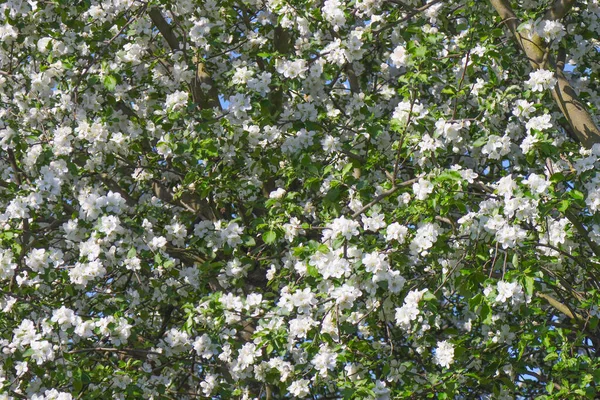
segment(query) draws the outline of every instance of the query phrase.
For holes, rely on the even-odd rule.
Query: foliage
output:
[[[597,126],[600,7],[596,1],[420,0],[58,0],[36,1],[6,0],[0,10],[0,399],[241,399],[538,398],[542,399],[595,398],[600,382],[600,215],[599,134]]]

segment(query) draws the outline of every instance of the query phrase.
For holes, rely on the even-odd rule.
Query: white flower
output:
[[[548,226],[548,231],[549,241],[551,245],[557,246],[560,244],[564,244],[566,239],[567,234],[566,229],[569,223],[568,219],[563,218],[557,221],[553,220],[549,221]]]
[[[47,53],[49,49],[48,47],[49,43],[53,41],[53,39],[49,37],[45,37],[38,40],[37,45],[38,51],[43,54]]]
[[[541,92],[547,89],[553,89],[557,81],[552,71],[540,69],[530,73],[530,79],[524,83],[528,86],[535,92]]]
[[[245,66],[239,68],[237,68],[232,78],[232,83],[237,84],[246,84],[250,78],[254,75],[254,71]]]
[[[271,199],[280,199],[287,193],[285,189],[281,188],[278,188],[277,190],[270,192],[269,197]]]
[[[276,63],[276,70],[286,78],[290,78],[292,79],[297,77],[306,78],[305,73],[308,68],[306,60],[302,59],[298,59],[293,61],[287,61],[280,62],[279,59]]]
[[[138,63],[142,58],[143,54],[145,50],[140,44],[134,43],[128,43],[123,46],[123,50],[118,52],[117,55],[119,58],[126,62]]]
[[[236,94],[228,98],[228,108],[235,118],[244,118],[246,115],[246,111],[251,110],[252,106],[250,100],[250,98],[245,96],[241,93]]]
[[[315,266],[320,274],[326,279],[330,277],[339,278],[350,273],[351,269],[349,261],[343,257],[340,251],[329,251],[325,253],[319,251],[309,258],[310,264]]]
[[[191,40],[198,46],[203,47],[207,45],[207,41],[205,37],[209,34],[212,25],[207,18],[201,18],[195,22],[194,20],[194,25],[191,30],[189,35]]]
[[[540,142],[538,141],[540,140],[528,133],[526,137],[523,140],[520,146],[521,150],[525,154],[529,153],[536,143]]]
[[[332,370],[335,368],[337,361],[337,354],[331,350],[329,348],[327,345],[321,345],[319,353],[315,357],[311,362],[320,373],[322,375],[325,377],[328,375],[328,370]]]
[[[543,115],[531,118],[526,124],[527,133],[533,129],[541,131],[552,128],[551,117],[548,113]]]
[[[539,36],[545,39],[545,41],[549,42],[553,40],[559,40],[563,38],[566,34],[564,25],[560,22],[555,20],[551,20],[543,19],[536,26],[536,30]]]
[[[426,200],[429,195],[433,192],[434,187],[432,183],[426,179],[420,178],[418,182],[413,183],[412,188],[415,195],[418,200]]]
[[[214,227],[213,222],[211,221],[201,221],[195,225],[194,228],[194,235],[200,237],[198,238],[203,238],[207,236],[211,231]]]
[[[235,247],[242,243],[241,236],[243,234],[244,228],[235,222],[230,222],[225,229],[222,226],[222,222],[218,221],[215,225],[215,229],[218,233],[220,243],[227,243],[231,247]]]
[[[504,303],[510,298],[514,307],[526,302],[530,302],[528,298],[526,298],[522,288],[517,282],[511,282],[499,281],[497,285],[497,291],[498,293],[495,302],[500,303]]]
[[[330,224],[329,222],[326,227],[323,234],[323,242],[331,238],[335,238],[340,234],[348,240],[353,236],[358,236],[359,234],[358,227],[359,229],[359,222],[343,217],[334,219]]]
[[[93,321],[84,321],[80,318],[77,318],[75,322],[76,322],[76,326],[74,332],[79,336],[85,338],[91,337],[93,335],[93,331],[95,327],[95,325]]]
[[[88,282],[102,276],[107,272],[100,260],[94,260],[88,263],[83,263],[77,262],[73,268],[69,270],[69,278],[73,284],[82,285],[86,286]]]
[[[341,8],[342,4],[339,0],[325,0],[322,10],[323,17],[333,26],[334,31],[338,31],[340,27],[344,26],[346,22],[345,14]]]
[[[436,134],[445,138],[449,141],[460,143],[463,139],[460,134],[460,130],[462,129],[463,125],[462,123],[449,123],[443,119],[439,119],[435,124],[436,128],[435,132]]]
[[[521,116],[525,118],[529,117],[530,114],[535,111],[534,104],[529,102],[526,100],[518,100],[515,102],[515,106],[512,111],[513,115],[518,116],[516,117],[521,117]]]
[[[0,41],[4,42],[9,44],[13,42],[14,39],[17,39],[18,35],[18,30],[13,26],[8,23],[4,24],[6,25],[0,25]]]
[[[127,339],[130,337],[132,325],[128,323],[127,319],[120,316],[111,335],[111,341],[117,346],[127,342]]]
[[[436,241],[441,230],[439,225],[436,223],[426,223],[418,228],[414,238],[410,245],[411,252],[414,254],[419,254],[423,255],[423,256],[427,254],[427,250],[431,248]]]
[[[503,249],[512,248],[521,243],[527,236],[527,232],[517,225],[510,225],[506,224],[501,229],[496,232],[496,240],[502,245]]]
[[[261,350],[256,348],[256,345],[253,343],[247,343],[239,350],[238,357],[234,364],[233,370],[236,372],[244,370],[255,363],[255,359],[261,355]]]
[[[51,319],[52,322],[58,323],[62,330],[64,331],[72,326],[76,325],[76,316],[73,310],[72,310],[63,306],[61,308],[53,311],[53,315]]]
[[[19,377],[21,376],[28,371],[28,364],[27,362],[23,362],[17,361],[15,364],[15,371],[17,376]]]
[[[373,388],[373,392],[375,395],[376,400],[389,400],[390,398],[390,391],[391,390],[386,387],[386,383],[383,381],[378,380],[375,384],[375,387]]]
[[[173,93],[168,95],[167,96],[165,102],[165,108],[169,111],[173,111],[185,107],[188,101],[188,93],[183,91],[177,91]]]
[[[341,150],[341,146],[339,138],[330,135],[326,135],[324,139],[322,139],[321,143],[323,150],[327,153],[333,153]]]
[[[486,155],[491,159],[497,160],[506,155],[510,153],[511,148],[510,147],[511,143],[510,138],[508,135],[501,137],[497,135],[489,135],[487,144],[482,147],[481,152]]]
[[[167,239],[162,236],[158,236],[153,238],[152,239],[148,245],[149,246],[151,250],[155,251],[159,249],[163,249],[165,248],[167,244]]]
[[[380,229],[385,227],[386,224],[384,219],[385,215],[374,212],[370,218],[364,214],[361,217],[363,224],[365,230],[369,230],[375,232],[379,231]]]
[[[43,395],[33,395],[30,400],[72,400],[72,395],[68,393],[64,392],[59,392],[59,391],[55,389],[50,389],[52,390],[45,390],[45,391]]]
[[[376,273],[384,271],[389,268],[389,264],[387,260],[387,255],[375,251],[374,252],[365,254],[362,259],[363,264],[367,272]]]
[[[291,217],[289,223],[284,224],[283,227],[285,234],[285,239],[291,242],[300,234],[304,234],[305,230],[301,228],[301,221],[295,217]]]
[[[397,222],[394,222],[387,227],[386,234],[386,241],[396,240],[400,244],[404,243],[405,240],[408,233],[408,228],[402,225]]]
[[[45,340],[41,341],[34,341],[30,344],[32,352],[31,359],[35,361],[39,366],[45,362],[54,360],[54,353],[52,344]]]
[[[289,393],[296,397],[300,398],[304,398],[310,394],[310,391],[309,387],[310,381],[305,379],[302,379],[292,382],[288,388]]]
[[[186,332],[173,328],[166,332],[165,342],[171,347],[174,348],[186,346],[189,344],[189,336]]]
[[[108,237],[113,233],[121,233],[123,230],[118,216],[112,215],[108,216],[103,216],[100,218],[98,231],[105,233]]]
[[[419,303],[427,289],[420,290],[412,290],[409,292],[404,300],[404,303],[402,307],[396,309],[395,316],[396,324],[400,327],[405,330],[409,330],[411,327],[411,322],[417,319],[420,312],[419,307]]]
[[[272,76],[272,74],[267,72],[263,72],[256,77],[257,78],[252,78],[248,80],[247,85],[249,89],[254,91],[258,93],[264,97],[267,93],[271,91],[270,85]]]
[[[215,354],[215,350],[211,340],[207,334],[203,334],[202,336],[197,337],[193,343],[193,347],[197,354],[205,359],[209,359]]]
[[[300,316],[296,318],[289,321],[289,335],[293,338],[299,338],[303,339],[307,337],[307,334],[312,328],[318,324],[314,319],[309,316]]]
[[[309,313],[313,307],[313,306],[317,304],[317,300],[315,294],[311,292],[311,288],[304,288],[306,289],[296,291],[291,298],[292,304],[297,308],[299,313]]]
[[[207,374],[205,380],[199,384],[202,388],[203,393],[207,396],[209,396],[217,385],[217,375]]]
[[[185,240],[187,236],[187,230],[185,226],[178,221],[174,219],[173,223],[165,226],[166,234],[166,239],[176,245],[180,247],[184,247]]]
[[[497,190],[498,194],[507,198],[512,197],[513,193],[517,186],[511,175],[507,175],[499,180],[495,185]]]
[[[544,193],[551,184],[551,182],[547,181],[544,176],[533,173],[532,172],[527,179],[523,180],[524,184],[528,185],[533,193],[541,194]]]
[[[0,249],[0,280],[8,279],[12,277],[16,268],[17,268],[17,264],[13,260],[13,254],[11,250]]]
[[[336,288],[332,291],[331,296],[336,302],[340,310],[351,308],[358,297],[362,295],[361,291],[355,287],[344,283],[341,287]]]
[[[589,189],[588,195],[586,199],[586,203],[592,212],[596,212],[596,211],[600,210],[600,188],[596,188],[592,189]],[[2,273],[0,269],[0,274]],[[0,266],[1,268],[1,263]]]
[[[34,271],[39,272],[43,270],[48,264],[48,255],[45,249],[32,249],[29,253],[25,258],[25,264],[29,267]]]
[[[435,363],[447,369],[454,361],[454,345],[446,341],[442,341],[437,343],[437,347],[435,350]]]
[[[401,45],[398,45],[391,54],[390,57],[391,60],[393,65],[398,68],[405,66],[406,66],[408,60],[408,56],[405,47]]]
[[[392,118],[398,120],[400,123],[405,124],[408,122],[409,116],[414,120],[422,118],[428,114],[428,110],[421,104],[417,101],[411,104],[411,102],[407,101],[402,101],[395,108],[393,113]]]

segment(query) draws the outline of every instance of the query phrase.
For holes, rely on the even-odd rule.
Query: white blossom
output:
[[[528,86],[535,92],[541,92],[548,89],[553,89],[557,82],[553,72],[546,70],[541,69],[530,73],[530,78],[524,83]]]
[[[437,343],[437,347],[435,350],[435,362],[439,365],[444,368],[448,368],[454,361],[454,348],[453,344],[448,342],[444,340]]]
[[[311,362],[314,366],[319,372],[322,376],[327,377],[328,375],[328,371],[332,371],[336,367],[337,363],[337,354],[330,349],[327,345],[321,345],[319,351],[316,355]]]

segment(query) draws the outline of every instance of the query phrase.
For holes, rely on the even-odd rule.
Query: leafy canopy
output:
[[[39,1],[5,0],[0,9],[0,399],[346,399],[437,398],[442,399],[595,398],[599,381],[600,198],[598,108],[600,6],[597,1],[421,0],[55,0]]]

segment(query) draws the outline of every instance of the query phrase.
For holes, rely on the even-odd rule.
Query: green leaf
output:
[[[570,205],[570,201],[568,200],[561,200],[557,207],[557,210],[561,212],[565,212],[569,207]]]
[[[450,170],[442,173],[435,179],[440,182],[449,180],[454,181],[462,181],[462,177],[458,171],[454,171]]]
[[[275,242],[277,238],[277,234],[275,231],[271,230],[268,231],[262,234],[262,236],[264,243],[269,244],[271,244]]]
[[[353,168],[353,164],[351,163],[349,163],[345,165],[342,171],[342,176],[346,176]]]
[[[423,300],[429,302],[433,302],[431,301],[437,302],[437,297],[432,292],[428,291],[426,291],[423,295]]]
[[[484,146],[488,141],[488,138],[485,136],[483,136],[473,142],[472,145],[475,148]]]
[[[187,319],[185,323],[184,324],[183,329],[187,332],[191,332],[192,329],[194,325],[194,321],[193,314],[189,314]]]
[[[474,310],[486,300],[482,294],[478,294],[474,296],[469,300],[469,308],[472,310]]]
[[[561,182],[565,180],[565,178],[564,174],[560,173],[555,173],[550,177],[550,181],[554,183],[556,183]]]
[[[528,296],[532,296],[533,294],[535,281],[533,277],[527,276],[524,279],[524,284],[526,292]]]
[[[110,91],[114,91],[116,87],[117,83],[117,79],[113,76],[112,75],[108,75],[104,77],[103,83],[106,89]]]
[[[424,57],[427,53],[427,47],[425,46],[420,46],[415,49],[414,53],[416,57]]]
[[[568,192],[570,196],[571,197],[576,200],[582,200],[585,198],[584,194],[580,191],[573,189]]]
[[[482,323],[487,325],[491,325],[492,323],[492,319],[493,313],[491,307],[486,303],[488,302],[484,302],[481,307],[481,312],[480,312]]]
[[[256,245],[256,243],[255,239],[251,236],[247,235],[248,236],[243,236],[244,244],[247,247],[251,247]]]
[[[135,248],[133,247],[128,251],[127,256],[127,258],[132,258],[136,256],[137,254],[137,252]]]
[[[75,392],[76,393],[77,393],[81,392],[83,388],[83,384],[81,380],[76,377],[74,377],[73,382],[73,388]]]
[[[307,274],[310,276],[314,278],[318,278],[320,276],[316,267],[309,263],[308,265],[307,263]]]
[[[330,189],[329,191],[325,197],[326,200],[330,202],[336,202],[340,195],[340,189],[337,187]]]

